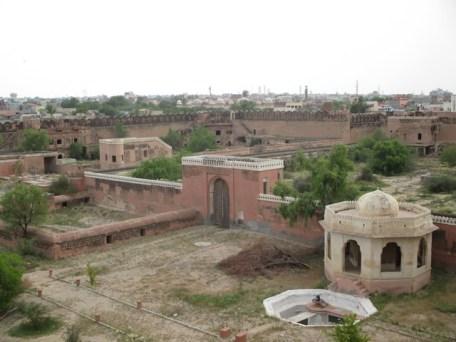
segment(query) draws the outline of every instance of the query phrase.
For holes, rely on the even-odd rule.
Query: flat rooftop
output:
[[[182,165],[197,166],[202,166],[223,168],[240,169],[258,171],[277,169],[281,169],[285,166],[283,160],[277,159],[269,159],[245,157],[228,156],[218,155],[200,155],[196,156],[191,156],[182,158]]]

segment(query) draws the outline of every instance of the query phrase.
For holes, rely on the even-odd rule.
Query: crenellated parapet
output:
[[[350,122],[350,126],[351,128],[358,127],[380,127],[386,124],[387,119],[385,115],[381,113],[363,113],[361,114],[351,114]]]
[[[345,122],[349,120],[348,114],[344,113],[340,113],[332,114],[325,112],[319,112],[315,113],[311,112],[291,111],[282,112],[264,111],[248,111],[244,112],[236,112],[235,118],[241,120],[252,120],[275,121],[326,121]]]

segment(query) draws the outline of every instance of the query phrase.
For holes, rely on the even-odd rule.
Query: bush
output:
[[[21,293],[22,289],[22,285],[21,281],[22,275],[24,271],[24,266],[22,258],[18,255],[11,253],[6,253],[2,252],[0,255],[0,313],[4,312],[8,310],[13,300],[17,295]]]
[[[388,176],[390,176],[401,173],[409,169],[411,165],[411,156],[408,148],[397,140],[384,140],[376,143],[373,148],[371,162],[370,160],[370,165],[373,171]]]
[[[356,324],[356,316],[353,314],[347,316],[343,318],[342,324],[338,325],[334,330],[334,332],[330,335],[335,342],[367,342],[370,340],[369,337],[363,334],[359,325]]]
[[[437,175],[435,176],[431,176],[424,179],[423,184],[426,190],[432,193],[448,193],[456,190],[456,177],[448,175]]]
[[[35,244],[35,239],[25,239],[25,238],[19,240],[17,246],[17,250],[20,255],[25,256],[36,256],[37,252],[34,246]]]
[[[53,194],[56,195],[60,195],[72,193],[76,192],[75,188],[68,178],[64,175],[60,175],[57,179],[53,181],[49,187],[48,191]]]
[[[193,153],[208,150],[215,149],[216,145],[215,135],[205,127],[199,127],[194,130],[191,135],[188,145],[189,150]]]
[[[311,185],[308,179],[302,177],[298,177],[293,180],[293,188],[299,193],[301,193],[306,192],[311,190]]]
[[[273,189],[273,194],[277,196],[281,196],[282,198],[286,196],[294,196],[295,192],[293,188],[287,182],[283,181],[278,181],[275,185]]]
[[[21,142],[21,149],[24,151],[43,151],[47,150],[49,144],[49,140],[47,132],[34,129],[25,129]]]
[[[170,128],[166,136],[161,139],[173,148],[173,150],[179,150],[183,145],[183,135],[177,131]]]
[[[78,143],[72,143],[69,147],[69,157],[78,160],[86,159],[85,158],[84,146],[82,144]]]
[[[97,269],[88,263],[86,266],[86,272],[89,279],[89,282],[91,286],[95,286],[96,282],[96,278],[98,271]]]
[[[81,331],[80,327],[76,325],[72,325],[71,327],[68,327],[65,333],[65,342],[79,342],[81,341],[80,336],[80,331]]]
[[[374,176],[371,168],[367,166],[366,166],[362,168],[360,173],[357,178],[358,180],[369,181],[373,181],[375,180],[375,176]]]
[[[19,337],[35,337],[49,334],[56,330],[60,327],[61,323],[57,320],[47,315],[47,309],[43,305],[36,303],[20,303],[18,307],[20,312],[27,318],[27,321],[20,324],[9,331],[10,336]]]
[[[452,167],[456,166],[456,146],[455,145],[451,146],[445,147],[440,156],[440,161],[443,163],[448,164],[448,166]]]
[[[150,160],[143,161],[139,166],[132,174],[132,176],[138,178],[153,179],[157,180],[162,179],[166,179],[172,181],[176,181],[181,178],[181,166],[179,157],[168,158],[166,157],[158,157],[158,158]]]

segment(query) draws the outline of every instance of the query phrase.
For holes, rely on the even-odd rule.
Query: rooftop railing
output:
[[[229,168],[246,170],[259,171],[283,168],[284,164],[283,160],[275,159],[267,159],[243,157],[234,157],[215,155],[202,155],[200,156],[194,156],[186,157],[182,158],[182,165],[199,166],[203,166],[225,168]]]
[[[116,175],[101,173],[87,171],[83,174],[88,178],[91,178],[104,180],[113,181],[124,183],[137,184],[149,186],[155,186],[168,188],[172,188],[178,190],[182,190],[182,183],[178,182],[167,181],[159,180],[153,180],[124,176]]]

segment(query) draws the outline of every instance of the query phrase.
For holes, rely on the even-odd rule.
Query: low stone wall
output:
[[[111,244],[132,238],[160,234],[165,232],[201,224],[202,220],[198,212],[193,209],[184,209],[159,214],[151,215],[119,222],[95,226],[94,227],[61,233],[55,233],[41,229],[31,228],[30,235],[36,239],[36,246],[38,250],[51,259],[58,259],[70,256],[78,255],[92,251],[106,248]],[[0,230],[0,243],[8,247],[13,247],[15,243],[14,239],[8,237],[4,231]]]

